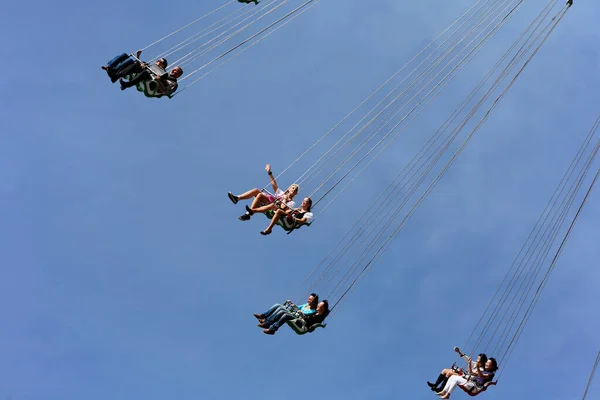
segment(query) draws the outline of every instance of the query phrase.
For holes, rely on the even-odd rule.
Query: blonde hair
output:
[[[290,190],[290,193],[293,189],[294,188],[296,189],[296,193],[300,192],[299,191],[299,186],[296,184],[292,184],[288,189],[289,192]]]

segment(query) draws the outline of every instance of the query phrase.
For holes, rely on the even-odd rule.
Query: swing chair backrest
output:
[[[138,83],[136,86],[137,90],[143,92],[146,97],[154,97],[158,98],[163,96],[158,94],[158,85],[155,81],[151,80],[146,80],[148,81],[143,81]]]
[[[310,226],[312,223],[312,221],[308,223],[299,224],[295,224],[294,228],[291,228],[293,229],[287,231],[287,233],[288,235],[292,233],[294,230],[298,230],[299,229],[303,226]]]
[[[157,82],[153,80],[145,80],[147,81],[142,81],[136,84],[136,89],[141,92],[147,97],[152,98],[160,98],[164,96],[158,92],[159,87]],[[134,79],[137,74],[134,73],[125,77],[128,81]],[[167,95],[167,97],[171,98],[173,96]]]
[[[172,95],[166,95],[159,92],[159,88],[158,84],[155,80],[152,79],[148,80],[142,81],[136,84],[136,89],[141,92],[147,97],[152,98],[160,98],[165,96],[172,99]],[[167,74],[165,70],[154,64],[146,66],[146,67],[153,75],[158,76],[162,76]],[[138,74],[134,74],[136,73],[128,75],[125,77],[128,81],[134,78]]]
[[[286,323],[291,329],[295,331],[296,334],[301,335],[312,332],[316,329],[320,327],[321,328],[326,328],[326,323],[320,323],[314,324],[307,328],[305,322],[302,318],[297,318]]]
[[[471,389],[466,388],[461,385],[459,385],[460,388],[471,397],[477,396],[477,395],[486,391],[489,386],[497,385],[497,381],[493,381],[491,382],[486,382],[483,387],[476,392],[472,392],[473,388]]]

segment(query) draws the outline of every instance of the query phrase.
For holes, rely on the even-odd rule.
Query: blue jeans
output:
[[[124,76],[124,71],[125,71],[132,66],[137,63],[137,60],[125,53],[123,53],[110,60],[107,65],[109,71],[107,71],[114,83],[118,78]]]
[[[275,331],[277,331],[280,326],[291,320],[296,319],[296,316],[290,313],[286,312],[284,312],[277,321],[270,325],[269,329]]]
[[[281,318],[283,314],[289,313],[289,311],[283,308],[280,308],[273,312],[269,317],[265,318],[265,323],[270,324],[268,325],[272,324]]]
[[[265,319],[270,319],[270,318],[273,314],[279,310],[285,310],[281,304],[274,304],[272,307],[265,312],[261,314],[261,317]]]

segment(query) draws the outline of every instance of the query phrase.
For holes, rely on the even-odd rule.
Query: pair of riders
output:
[[[497,361],[493,358],[488,359],[487,355],[483,353],[479,354],[475,362],[468,356],[462,353],[458,347],[453,348],[467,363],[467,370],[455,368],[446,369],[442,370],[435,383],[427,382],[428,386],[443,399],[448,399],[457,385],[472,396],[476,395],[486,390],[488,386],[497,384],[493,380],[495,374],[498,368]]]
[[[299,188],[297,184],[290,185],[288,189],[284,191],[280,189],[272,173],[270,164],[267,164],[265,168],[268,174],[274,193],[265,193],[257,188],[252,189],[240,195],[235,195],[229,191],[228,195],[229,199],[235,204],[240,200],[246,200],[255,197],[250,206],[246,206],[246,213],[238,218],[243,221],[249,221],[251,216],[256,213],[264,213],[272,219],[266,230],[259,232],[263,235],[270,235],[273,227],[278,223],[283,226],[287,231],[292,230],[303,224],[310,224],[313,218],[313,214],[311,210],[313,200],[309,197],[304,198],[300,207],[296,207],[296,203],[293,199],[298,194]]]
[[[275,304],[269,309],[263,313],[254,315],[259,321],[258,327],[263,328],[263,333],[272,335],[284,324],[291,321],[300,320],[305,328],[307,332],[312,332],[315,328],[315,326],[322,323],[329,313],[329,305],[327,299],[320,302],[317,294],[311,293],[305,304],[298,306],[287,300],[283,305],[279,304]]]
[[[183,70],[178,66],[174,67],[168,74],[166,70],[168,63],[165,58],[161,58],[155,62],[153,66],[150,66],[146,63],[139,60],[142,50],[138,50],[135,56],[124,53],[118,55],[101,68],[106,71],[112,82],[120,81],[121,90],[144,83],[153,97],[160,97],[164,96],[171,97],[178,87],[177,79],[183,74]],[[124,80],[127,76],[130,80]]]

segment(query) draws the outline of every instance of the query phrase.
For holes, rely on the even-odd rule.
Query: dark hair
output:
[[[477,356],[480,357],[480,361],[481,365],[485,366],[486,361],[487,363],[488,358],[486,354],[485,353],[481,353]]]
[[[490,370],[492,372],[494,372],[498,369],[498,365],[496,359],[492,357],[491,357],[487,360],[492,362],[492,366]]]
[[[309,197],[307,197],[309,205],[308,206],[308,210],[306,211],[310,212],[312,207],[313,202],[311,198]]]
[[[324,300],[321,302],[325,304],[325,307],[326,309],[324,313],[326,315],[328,315],[330,311],[329,309],[329,305],[328,300]]]
[[[319,301],[319,297],[316,293],[312,293],[308,296],[310,297],[311,295],[314,299],[313,300],[313,304],[309,304],[309,307],[312,309],[316,309],[316,304],[317,306]],[[314,307],[313,305],[314,303]]]
[[[161,58],[157,61],[159,61],[164,64],[164,68],[166,68],[168,65],[168,63],[166,59],[165,58]]]

